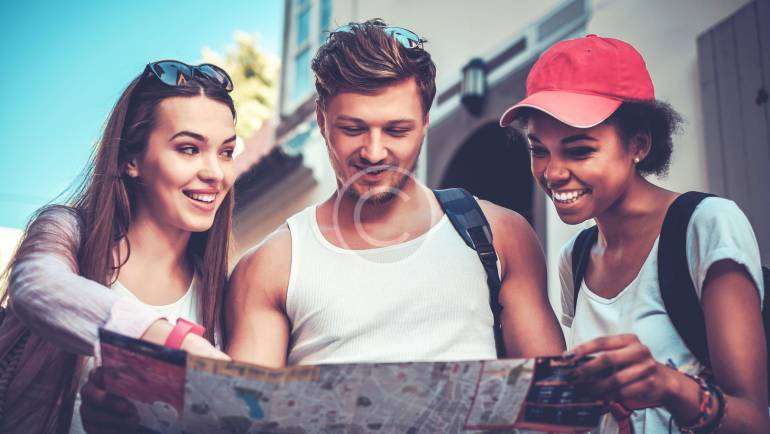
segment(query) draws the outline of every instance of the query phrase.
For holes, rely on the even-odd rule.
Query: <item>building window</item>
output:
[[[319,44],[325,43],[329,33],[332,29],[330,28],[331,22],[331,0],[320,0],[320,15],[319,26],[320,30],[319,35]]]
[[[290,0],[291,10],[290,33],[285,42],[288,46],[288,63],[284,69],[283,82],[286,83],[285,92],[286,97],[281,104],[281,114],[288,114],[297,108],[313,95],[313,79],[310,65],[313,57],[319,46],[326,42],[332,19],[332,0]]]
[[[304,98],[309,93],[311,85],[311,81],[310,77],[311,73],[310,62],[310,55],[311,51],[309,47],[308,47],[296,55],[295,60],[295,69],[293,89],[293,100],[298,101]]]
[[[310,19],[311,9],[308,3],[308,5],[298,12],[296,24],[296,44],[298,47],[304,45],[308,40],[308,36],[310,32]]]
[[[310,90],[310,62],[311,54],[315,38],[310,38],[313,33],[313,15],[314,7],[312,0],[294,0],[294,9],[292,26],[294,34],[294,42],[292,51],[293,64],[293,77],[290,95],[291,103],[298,103],[306,97]]]

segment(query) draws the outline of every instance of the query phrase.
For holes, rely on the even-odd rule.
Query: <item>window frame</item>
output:
[[[285,86],[281,104],[281,114],[287,116],[293,113],[307,101],[315,92],[312,80],[312,74],[308,73],[308,82],[307,90],[297,95],[297,81],[298,77],[297,68],[297,60],[308,49],[311,60],[315,52],[325,40],[325,35],[322,35],[321,18],[321,0],[288,0],[290,7],[290,29],[285,42],[288,48],[283,76]],[[303,42],[298,41],[300,15],[308,12],[308,36]],[[329,22],[332,22],[334,1],[329,0]]]

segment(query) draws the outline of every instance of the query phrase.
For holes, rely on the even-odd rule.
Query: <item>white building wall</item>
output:
[[[460,77],[460,70],[472,57],[483,56],[493,52],[509,42],[528,24],[536,20],[562,2],[558,0],[487,0],[472,2],[465,0],[379,0],[375,1],[357,0],[339,0],[334,3],[350,10],[352,5],[357,4],[357,21],[372,18],[382,18],[389,24],[408,28],[428,40],[426,47],[437,67],[437,88],[439,92],[457,82]]]

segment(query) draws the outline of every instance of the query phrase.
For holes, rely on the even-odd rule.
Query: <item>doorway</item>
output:
[[[509,132],[502,128],[494,121],[480,126],[459,148],[451,159],[438,188],[463,187],[477,197],[515,211],[525,217],[529,223],[533,225],[533,180],[530,169],[530,159],[525,140],[520,134]]]

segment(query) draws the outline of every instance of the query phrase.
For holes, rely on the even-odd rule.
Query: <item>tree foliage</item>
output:
[[[204,62],[216,64],[226,70],[233,80],[234,88],[231,94],[234,101],[238,116],[236,132],[239,137],[246,139],[259,130],[264,122],[270,119],[273,115],[277,94],[280,61],[274,56],[261,50],[259,46],[257,37],[242,31],[236,31],[234,35],[234,45],[227,48],[224,56],[207,47],[203,48],[202,56]]]

